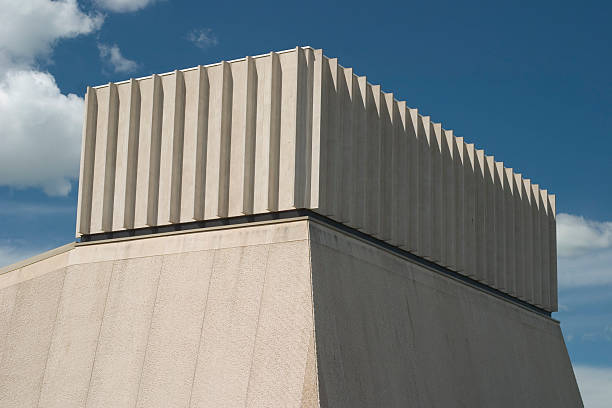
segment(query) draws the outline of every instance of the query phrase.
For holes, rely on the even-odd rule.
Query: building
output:
[[[426,117],[312,47],[299,48],[87,89],[77,221],[77,242],[1,270],[0,279],[0,406],[12,407],[234,407],[238,406],[285,407],[570,407],[583,406],[558,322],[550,317],[557,310],[555,196]]]

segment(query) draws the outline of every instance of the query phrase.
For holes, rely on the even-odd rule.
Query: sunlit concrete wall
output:
[[[320,222],[305,218],[272,222],[73,245],[0,271],[0,406],[8,408],[47,407],[300,407],[484,407],[578,407],[582,405],[558,322],[501,297],[418,264],[397,253]]]
[[[0,274],[0,406],[4,408],[161,407],[316,407],[318,402],[307,221],[246,227],[73,247],[64,252]]]
[[[77,235],[97,233],[302,208],[308,208],[549,311],[557,310],[555,197],[474,146],[387,93],[316,49],[300,48],[91,88],[87,92],[78,208]]]

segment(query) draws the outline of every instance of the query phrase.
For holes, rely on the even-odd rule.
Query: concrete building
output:
[[[547,191],[424,116],[316,49],[299,48],[87,89],[77,221],[77,242],[0,270],[0,407],[233,407],[237,406],[286,407],[576,407],[582,404],[558,322],[549,315],[557,310],[555,200]]]

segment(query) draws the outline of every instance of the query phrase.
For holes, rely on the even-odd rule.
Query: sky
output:
[[[612,147],[612,3],[603,1],[545,1],[477,2],[473,1],[335,2],[210,2],[167,0],[0,0],[0,267],[74,240],[83,104],[86,87],[227,60],[308,45],[323,49],[325,53],[381,87],[472,143],[557,196],[559,263],[559,312],[552,315],[561,325],[586,407],[608,407],[612,398],[612,160],[609,156]]]

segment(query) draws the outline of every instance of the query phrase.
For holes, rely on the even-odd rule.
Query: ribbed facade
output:
[[[293,209],[305,207],[549,311],[557,310],[555,198],[542,189],[455,135],[386,92],[316,50],[300,47],[290,50],[87,89],[76,235],[83,235]]]

